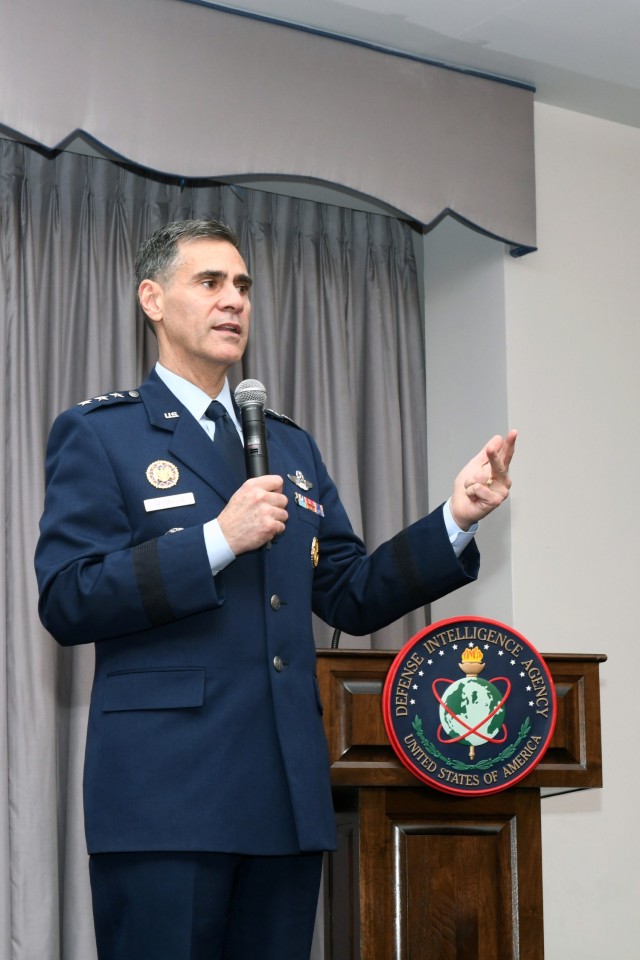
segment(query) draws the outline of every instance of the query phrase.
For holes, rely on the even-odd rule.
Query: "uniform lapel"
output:
[[[178,400],[154,371],[140,388],[140,391],[151,425],[168,433],[168,453],[195,473],[224,499],[228,500],[239,486],[233,474],[211,440],[193,416]]]

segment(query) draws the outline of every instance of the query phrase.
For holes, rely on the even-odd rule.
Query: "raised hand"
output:
[[[480,520],[499,506],[508,496],[512,481],[509,475],[509,466],[514,453],[517,431],[512,430],[504,438],[499,435],[494,436],[460,472],[454,482],[450,505],[453,518],[461,529],[466,530],[474,523]]]

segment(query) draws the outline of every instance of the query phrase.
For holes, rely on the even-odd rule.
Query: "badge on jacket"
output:
[[[296,470],[295,474],[288,474],[288,479],[301,489],[307,491],[313,487],[313,483],[305,478],[301,470]]]
[[[149,465],[146,471],[146,477],[150,484],[156,488],[161,489],[167,489],[176,485],[179,478],[179,472],[177,467],[169,461],[161,460],[156,460]]]
[[[296,491],[294,495],[294,499],[298,506],[311,511],[324,518],[324,511],[322,505],[301,494]]]

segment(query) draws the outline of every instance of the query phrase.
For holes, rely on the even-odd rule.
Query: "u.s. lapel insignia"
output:
[[[146,471],[146,478],[153,487],[160,489],[169,489],[177,484],[179,477],[179,472],[177,467],[169,461],[161,460],[156,460],[149,465]]]
[[[288,479],[301,489],[307,491],[313,487],[313,483],[305,478],[301,470],[296,470],[295,474],[288,474]]]
[[[318,566],[319,558],[319,541],[317,537],[314,537],[312,541],[310,554],[312,566],[315,568]]]

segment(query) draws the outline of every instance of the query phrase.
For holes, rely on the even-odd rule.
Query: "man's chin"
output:
[[[240,361],[244,355],[246,344],[239,345],[229,345],[225,348],[221,347],[210,353],[209,358],[211,362],[218,365],[222,364],[229,367]]]

